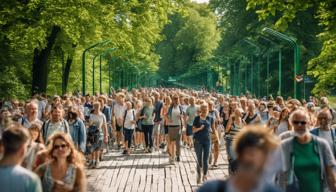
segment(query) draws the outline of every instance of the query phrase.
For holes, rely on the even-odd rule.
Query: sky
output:
[[[195,2],[200,3],[209,2],[209,0],[192,0]]]

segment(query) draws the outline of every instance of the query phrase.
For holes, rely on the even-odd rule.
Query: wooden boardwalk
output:
[[[120,151],[113,150],[104,156],[104,161],[100,162],[98,169],[87,169],[88,191],[107,192],[112,192],[116,191],[125,192],[147,192],[151,191],[156,192],[189,192],[194,191],[199,187],[196,183],[196,166],[195,153],[193,149],[181,148],[181,161],[177,162],[173,165],[168,164],[168,155],[160,151],[155,151],[149,154],[143,153],[143,150],[137,150],[130,156],[123,156]],[[220,155],[218,162],[219,168],[212,168],[209,165],[209,170],[208,179],[221,178],[225,178],[228,176],[226,154],[224,148],[221,148]]]

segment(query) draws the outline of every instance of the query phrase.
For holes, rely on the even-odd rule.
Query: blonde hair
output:
[[[84,159],[83,155],[79,152],[78,151],[75,147],[70,136],[68,134],[59,132],[60,133],[56,133],[49,138],[48,140],[49,144],[47,147],[47,155],[52,159],[56,160],[56,157],[53,156],[54,146],[55,141],[58,139],[60,139],[67,143],[68,146],[70,150],[70,153],[68,157],[67,158],[67,162],[81,168],[85,167],[84,166]]]

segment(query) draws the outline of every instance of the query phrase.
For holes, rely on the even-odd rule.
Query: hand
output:
[[[203,124],[200,128],[200,130],[203,130],[205,126]]]
[[[133,123],[131,124],[136,124],[136,121],[133,120],[129,122]]]
[[[72,189],[73,188],[62,181],[58,180],[54,180],[54,187],[55,191],[71,191]]]

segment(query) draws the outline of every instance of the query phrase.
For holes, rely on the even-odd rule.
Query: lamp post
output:
[[[85,60],[87,50],[88,51],[99,45],[105,44],[110,42],[110,40],[106,40],[99,42],[92,45],[88,47],[83,51],[82,58],[82,94],[85,95],[86,87],[85,82],[86,78],[85,74],[86,66]]]
[[[291,37],[279,32],[267,27],[265,27],[262,31],[266,33],[276,37],[280,39],[289,43],[293,47],[294,51],[294,80],[293,84],[294,88],[294,98],[301,98],[301,93],[302,92],[298,91],[297,86],[296,78],[295,78],[301,70],[300,59],[300,48],[296,40],[292,37]]]

